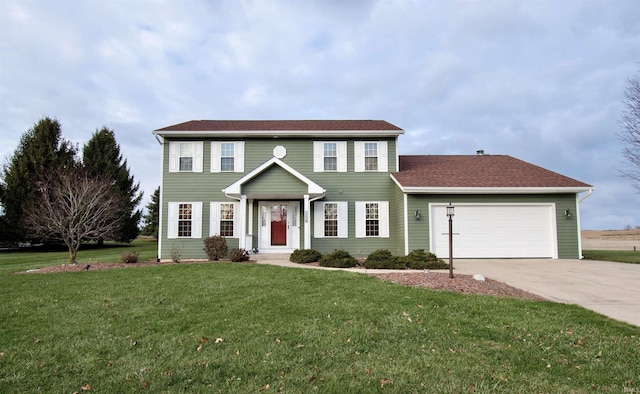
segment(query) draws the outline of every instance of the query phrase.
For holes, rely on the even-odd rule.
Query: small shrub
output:
[[[296,249],[290,256],[289,260],[296,263],[305,264],[314,262],[318,262],[322,257],[321,253],[313,249]]]
[[[379,249],[368,255],[364,263],[364,267],[368,269],[402,269],[406,268],[403,260],[397,257],[392,255],[390,251],[385,249]]]
[[[347,252],[343,250],[336,250],[335,252],[325,255],[319,260],[319,265],[326,267],[345,268],[349,268],[353,267],[357,264],[357,260],[353,257]]]
[[[217,235],[212,236],[204,238],[204,250],[208,257],[209,261],[216,261],[224,257],[227,253],[228,249],[226,241],[224,237]]]
[[[443,260],[438,258],[435,254],[431,253],[427,253],[424,249],[418,249],[414,250],[402,259],[406,264],[407,267],[413,269],[444,269],[448,268],[448,264]]]
[[[181,261],[182,251],[182,247],[174,245],[173,245],[171,250],[171,254],[172,262],[175,263],[180,263]]]
[[[249,259],[249,253],[244,249],[239,248],[235,248],[231,250],[230,256],[230,260],[233,262],[241,262],[248,261]]]
[[[120,256],[120,262],[126,264],[134,264],[138,262],[138,258],[139,256],[137,252],[125,251],[123,251]]]

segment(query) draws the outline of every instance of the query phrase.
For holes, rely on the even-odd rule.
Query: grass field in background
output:
[[[594,260],[607,261],[627,263],[631,263],[640,264],[640,251],[626,250],[583,250],[583,255],[585,259]]]
[[[621,392],[640,388],[640,329],[596,314],[578,306],[486,296],[460,295],[397,285],[354,273],[229,263],[180,264],[97,271],[45,274],[16,274],[12,272],[67,262],[64,254],[0,253],[0,393],[67,392],[293,392],[565,392]],[[88,251],[78,261],[118,261],[122,247]],[[130,248],[155,257],[155,242],[137,241]]]

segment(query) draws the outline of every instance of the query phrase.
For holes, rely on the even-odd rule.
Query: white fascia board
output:
[[[443,187],[404,187],[400,186],[401,190],[406,193],[413,194],[542,194],[565,193],[577,193],[587,191],[591,188],[581,187],[451,187],[447,188]]]
[[[224,189],[222,191],[228,195],[240,195],[242,185],[262,172],[273,165],[278,165],[304,183],[308,185],[308,193],[311,195],[322,195],[327,191],[293,168],[277,158],[274,157],[264,163],[242,177],[235,182]]]
[[[275,138],[282,137],[324,137],[328,136],[339,137],[366,136],[377,137],[385,136],[396,137],[404,133],[404,130],[309,130],[290,130],[238,131],[167,131],[155,130],[152,134],[167,137],[181,138],[208,137],[271,137]]]

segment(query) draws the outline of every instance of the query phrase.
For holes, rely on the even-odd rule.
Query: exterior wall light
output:
[[[416,220],[420,220],[421,214],[420,216],[420,212],[421,211],[417,210],[415,212],[415,218]]]
[[[568,219],[572,216],[571,215],[570,209],[566,209],[564,212],[564,214],[566,218],[567,219]]]

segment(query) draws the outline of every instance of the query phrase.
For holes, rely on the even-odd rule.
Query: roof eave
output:
[[[407,187],[399,186],[404,193],[411,194],[553,194],[580,193],[595,189],[592,187]]]
[[[323,136],[342,137],[342,138],[355,136],[372,137],[396,137],[404,133],[404,130],[263,130],[259,131],[253,130],[237,131],[239,130],[227,131],[195,130],[191,131],[187,130],[164,130],[160,129],[152,131],[154,135],[171,138],[190,138],[213,137],[271,137],[275,138],[282,137],[318,137]]]

